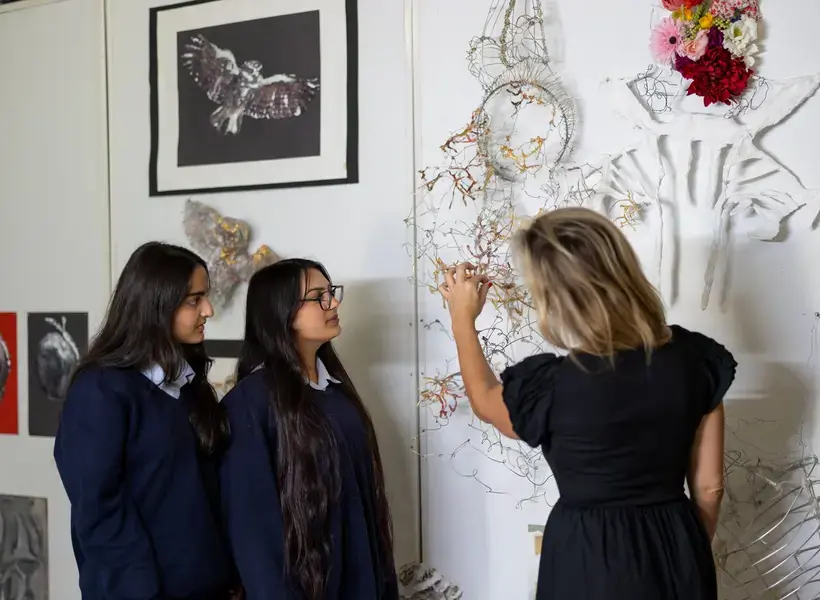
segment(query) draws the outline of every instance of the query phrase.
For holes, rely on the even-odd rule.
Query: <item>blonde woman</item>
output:
[[[492,283],[468,264],[450,270],[441,291],[449,307],[466,394],[477,417],[510,437],[541,448],[555,475],[561,498],[552,510],[545,529],[536,600],[717,600],[716,578],[710,543],[715,533],[723,484],[723,398],[734,379],[736,364],[730,352],[709,337],[666,323],[661,300],[642,272],[635,254],[620,230],[600,214],[577,207],[546,212],[517,234],[516,248],[545,339],[569,355],[540,354],[504,370],[499,383],[483,354],[475,325]],[[691,493],[685,496],[684,481]]]

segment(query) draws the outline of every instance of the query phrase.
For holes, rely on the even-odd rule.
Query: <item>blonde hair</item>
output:
[[[550,343],[557,347],[576,352],[612,357],[617,351],[643,348],[648,353],[669,341],[671,333],[666,324],[664,308],[659,295],[643,274],[637,256],[623,233],[607,217],[588,209],[571,207],[544,212],[516,234],[515,249],[537,312],[541,332]]]

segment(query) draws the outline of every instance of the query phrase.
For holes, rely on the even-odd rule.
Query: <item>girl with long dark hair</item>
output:
[[[252,277],[248,289],[245,336],[238,366],[238,383],[223,400],[231,422],[231,441],[220,469],[224,516],[230,543],[247,600],[285,599],[324,600],[391,600],[399,598],[392,554],[392,531],[381,460],[373,424],[353,384],[330,344],[341,332],[337,310],[342,298],[343,286],[333,285],[323,265],[304,259],[288,259],[262,269]]]
[[[206,376],[211,362],[203,349],[205,323],[214,313],[208,300],[209,279],[206,265],[199,256],[181,247],[151,241],[137,249],[128,260],[115,288],[104,323],[75,373],[62,412],[54,450],[55,461],[71,504],[71,531],[83,600],[222,600],[231,597],[232,565],[219,523],[217,460],[229,432],[227,419]]]

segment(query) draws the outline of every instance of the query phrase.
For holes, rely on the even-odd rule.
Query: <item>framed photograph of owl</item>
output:
[[[358,183],[358,46],[356,0],[194,0],[185,3],[152,8],[150,16],[151,146],[149,185],[151,195],[156,196]]]

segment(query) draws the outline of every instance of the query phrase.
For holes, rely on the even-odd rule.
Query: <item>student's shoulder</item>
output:
[[[143,376],[137,371],[133,369],[124,369],[107,367],[91,366],[78,373],[70,385],[66,399],[66,405],[91,404],[98,400],[105,402],[118,401],[126,404],[138,396],[146,387],[141,379]]]
[[[237,414],[241,413],[256,412],[268,406],[270,394],[264,371],[260,369],[245,377],[235,384],[231,390],[226,394],[222,401],[223,405],[229,413]]]

